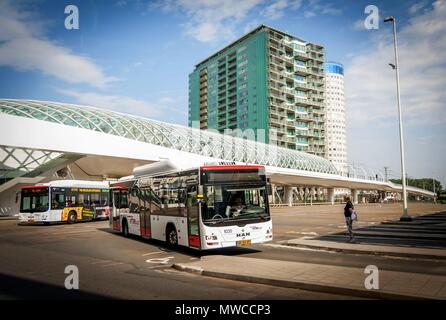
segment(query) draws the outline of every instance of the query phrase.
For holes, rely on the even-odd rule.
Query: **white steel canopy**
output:
[[[305,153],[271,145],[207,131],[166,123],[132,115],[91,107],[63,103],[47,102],[30,100],[0,99],[0,112],[12,115],[46,121],[101,132],[152,144],[190,153],[231,161],[253,163],[269,166],[300,170],[312,172],[331,174],[337,174],[336,168],[327,159]]]

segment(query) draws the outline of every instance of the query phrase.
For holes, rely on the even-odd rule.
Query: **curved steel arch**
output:
[[[239,162],[255,163],[264,165],[329,174],[339,174],[332,163],[323,158],[301,152],[249,140],[208,131],[185,127],[118,112],[91,107],[62,103],[30,100],[0,99],[0,112],[3,113],[72,126],[114,135],[157,145],[210,157]],[[65,114],[66,119],[55,117],[55,113],[60,117],[63,110],[72,115]],[[31,108],[38,109],[38,112],[30,114],[25,112]],[[78,122],[76,119],[84,119]]]

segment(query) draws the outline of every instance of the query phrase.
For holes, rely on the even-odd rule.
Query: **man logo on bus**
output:
[[[250,236],[250,233],[248,232],[244,233],[246,232],[244,232],[236,234],[237,237],[243,237]]]

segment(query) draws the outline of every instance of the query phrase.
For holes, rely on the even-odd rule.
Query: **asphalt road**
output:
[[[205,277],[176,271],[171,268],[172,263],[177,262],[191,261],[199,258],[194,251],[186,250],[170,251],[165,248],[162,243],[140,240],[136,238],[125,238],[118,234],[109,231],[107,222],[80,223],[73,225],[31,226],[17,226],[16,221],[0,221],[0,299],[43,298],[71,298],[94,299],[114,298],[127,299],[293,299],[344,299],[349,297],[317,293],[303,290],[280,288]],[[63,284],[67,275],[63,272],[68,264],[78,266],[80,280],[78,292],[66,290]]]
[[[352,297],[301,290],[249,284],[235,281],[211,278],[176,271],[170,266],[174,263],[187,262],[200,258],[197,252],[189,249],[168,250],[163,243],[132,238],[126,238],[109,230],[107,221],[69,225],[33,226],[18,226],[17,221],[0,219],[0,298],[6,299],[27,298],[67,298],[78,297],[88,299],[119,298],[126,299],[344,299]],[[290,248],[282,245],[283,240],[310,236],[326,236],[345,229],[343,218],[336,211],[340,208],[327,206],[318,208],[286,208],[273,210],[273,218],[275,241],[250,247],[204,253],[211,254],[238,255],[247,257],[345,266],[364,267],[371,264],[377,265],[380,269],[446,275],[446,261],[420,260],[348,254]],[[381,220],[388,220],[399,214],[398,206],[375,207],[361,208],[362,226],[374,226]],[[77,292],[67,290],[63,287],[66,276],[64,272],[66,265],[75,265],[79,268],[80,288]],[[423,213],[438,211],[438,207],[422,207],[418,212]]]

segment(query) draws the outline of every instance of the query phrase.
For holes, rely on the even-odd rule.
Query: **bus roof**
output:
[[[210,165],[208,166],[201,166],[200,169],[203,170],[227,170],[254,169],[264,169],[265,167],[261,165]]]
[[[21,189],[40,188],[51,187],[82,188],[109,188],[109,182],[107,181],[97,181],[77,180],[54,180],[56,181],[51,181],[46,183],[42,183],[34,186],[25,186]]]

